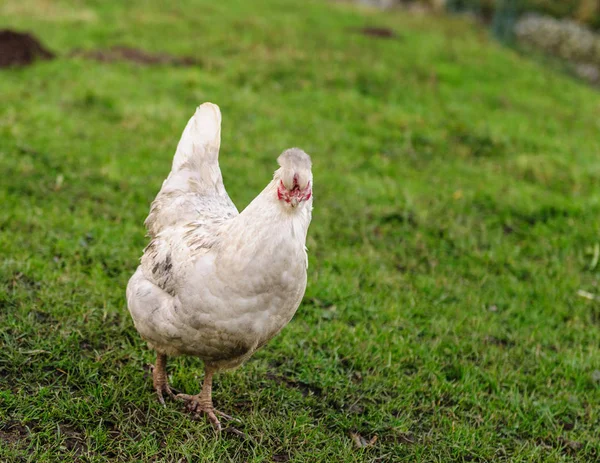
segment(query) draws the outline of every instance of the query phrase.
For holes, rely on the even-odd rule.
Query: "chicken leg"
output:
[[[205,413],[216,431],[220,432],[222,428],[217,415],[225,419],[232,420],[232,417],[215,409],[212,400],[212,380],[215,369],[207,365],[205,367],[205,374],[202,388],[200,393],[196,395],[178,394],[175,397],[186,402],[186,406],[189,411],[197,415]]]
[[[167,360],[167,354],[162,354],[157,352],[157,358],[154,366],[151,366],[153,379],[153,385],[158,397],[159,402],[164,406],[165,404],[163,394],[166,394],[173,399],[175,396],[168,383],[166,368]]]

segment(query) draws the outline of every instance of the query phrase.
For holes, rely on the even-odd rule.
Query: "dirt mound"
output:
[[[12,66],[23,66],[31,64],[36,59],[52,59],[54,54],[42,46],[40,42],[33,36],[27,33],[21,33],[6,29],[0,30],[0,68]]]
[[[200,65],[199,61],[191,57],[178,57],[163,53],[149,53],[138,49],[119,46],[115,46],[105,50],[92,50],[86,51],[80,50],[76,50],[70,55],[91,59],[102,62],[127,61],[145,65],[153,65],[160,64],[186,66]]]

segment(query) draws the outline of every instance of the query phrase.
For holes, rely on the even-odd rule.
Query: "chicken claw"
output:
[[[158,386],[155,385],[155,390],[157,394],[159,402],[164,406],[166,407],[166,406],[163,393],[164,394],[166,394],[169,398],[174,399],[176,397],[173,391],[170,386],[166,383],[165,384]]]
[[[233,417],[213,408],[212,402],[207,402],[201,394],[196,395],[176,394],[175,398],[186,402],[186,406],[187,410],[197,416],[201,414],[205,414],[217,432],[222,430],[221,424],[217,416],[218,416],[225,420],[233,420]]]

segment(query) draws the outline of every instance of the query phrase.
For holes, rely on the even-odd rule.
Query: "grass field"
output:
[[[195,462],[199,461],[382,462],[591,462],[600,460],[600,100],[598,92],[491,41],[484,30],[462,19],[422,17],[358,9],[345,4],[316,1],[229,1],[135,2],[4,0],[0,6],[0,26],[33,32],[59,57],[30,67],[0,70],[0,462]],[[309,284],[304,301],[291,325],[242,368],[215,377],[215,406],[243,420],[247,440],[228,433],[216,438],[208,422],[192,420],[176,402],[162,408],[155,399],[146,367],[154,358],[136,333],[124,303],[125,286],[145,246],[143,219],[168,170],[180,133],[198,103],[217,102],[223,111],[221,166],[229,194],[241,210],[270,180],[278,153],[289,146],[300,146],[314,157],[315,207],[309,237]],[[125,62],[99,62],[70,55],[74,49],[104,50],[116,44],[196,59],[197,66],[141,65]],[[169,363],[172,385],[183,391],[197,393],[203,372],[198,360],[178,357]],[[356,31],[363,26],[389,27],[398,34],[390,39],[365,36]],[[359,450],[350,433],[376,442]]]

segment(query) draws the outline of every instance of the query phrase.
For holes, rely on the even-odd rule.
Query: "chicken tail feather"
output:
[[[191,170],[198,170],[202,164],[207,164],[212,165],[217,162],[220,144],[221,112],[217,105],[207,102],[197,108],[195,114],[191,117],[184,130],[180,140],[173,160],[172,171],[175,172],[186,166],[191,167]]]
[[[145,223],[150,236],[154,237],[167,227],[200,219],[207,221],[228,218],[238,213],[226,192],[218,162],[220,143],[221,112],[218,106],[211,103],[205,103],[198,107],[184,129],[173,160],[172,169],[153,203]]]

